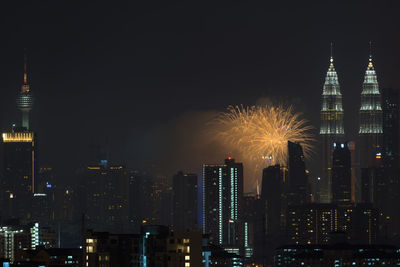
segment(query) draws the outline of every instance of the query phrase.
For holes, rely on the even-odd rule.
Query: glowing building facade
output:
[[[322,105],[320,113],[320,122],[321,152],[321,168],[321,193],[320,197],[322,202],[329,202],[331,198],[331,178],[332,162],[333,142],[342,141],[344,137],[344,131],[343,118],[344,112],[342,104],[342,96],[340,91],[340,87],[337,74],[333,64],[333,57],[331,56],[330,61],[330,65],[328,70],[323,88],[322,99]]]
[[[27,222],[31,217],[30,203],[35,192],[36,160],[35,134],[32,132],[28,132],[14,127],[10,133],[3,133],[2,137],[3,141],[4,163],[4,176],[1,183],[2,189],[3,206],[2,213],[5,218],[20,218],[23,222]]]
[[[382,115],[381,98],[376,73],[372,62],[372,58],[370,55],[368,67],[365,74],[361,96],[359,131],[360,149],[360,166],[363,168],[373,166],[377,166],[381,157],[382,132]]]
[[[230,157],[225,160],[225,164],[217,165],[203,165],[203,233],[210,235],[210,243],[232,249],[228,252],[238,253],[242,249],[243,241],[242,205],[243,191],[243,167],[242,163],[237,163]]]

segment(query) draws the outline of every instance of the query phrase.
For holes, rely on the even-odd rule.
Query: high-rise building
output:
[[[280,232],[281,228],[282,198],[283,188],[282,173],[280,165],[275,165],[264,169],[263,172],[262,182],[261,201],[262,201],[265,219],[264,224],[264,235],[273,235]]]
[[[243,190],[243,167],[242,163],[236,163],[233,158],[229,157],[225,160],[225,164],[213,165],[208,164],[203,166],[203,233],[210,236],[209,240],[211,244],[220,245],[226,248],[229,247],[236,251],[231,250],[229,251],[237,253],[242,250],[243,242],[242,206]]]
[[[329,68],[324,82],[322,97],[322,103],[320,115],[321,158],[321,187],[320,198],[321,202],[329,202],[331,198],[331,177],[332,161],[333,143],[336,141],[342,141],[344,137],[344,129],[343,120],[344,112],[342,104],[342,96],[340,91],[340,87],[337,74],[333,64],[333,57],[331,55]]]
[[[17,106],[22,112],[22,127],[13,126],[10,132],[3,133],[2,137],[3,141],[4,156],[4,177],[1,183],[1,195],[3,202],[2,214],[4,219],[11,218],[18,218],[22,219],[24,223],[28,222],[31,218],[30,209],[31,198],[35,192],[35,181],[37,166],[37,153],[36,147],[37,139],[35,133],[29,130],[29,113],[33,104],[33,99],[27,77],[27,64],[25,55],[23,84],[17,99]]]
[[[383,163],[386,168],[390,168],[395,169],[400,167],[400,89],[384,88],[382,91],[382,97],[383,119]]]
[[[152,210],[151,221],[153,224],[164,225],[172,225],[172,187],[169,181],[166,176],[155,176],[152,185],[152,189],[150,197],[150,201],[152,202]],[[146,195],[146,201],[148,198]]]
[[[256,201],[256,219],[254,225],[254,258],[257,262],[266,263],[271,261],[273,248],[280,244],[283,244],[282,237],[286,208],[287,208],[284,188],[285,184],[286,169],[277,164],[263,169],[260,199]]]
[[[197,182],[197,174],[185,174],[182,172],[178,172],[173,178],[173,227],[175,231],[183,232],[188,229],[194,229],[198,228],[198,220],[197,207],[198,203],[197,196],[198,189]]]
[[[363,168],[373,166],[378,166],[381,157],[382,139],[382,114],[381,99],[377,77],[372,61],[372,57],[370,54],[369,63],[364,78],[363,87],[361,95],[361,104],[359,114],[360,114],[359,131],[360,166]]]
[[[323,203],[314,203],[305,205],[291,206],[288,208],[288,212],[287,221],[288,219],[287,231],[290,244],[325,244],[329,242],[329,233],[338,230],[338,223],[336,219],[338,213],[336,205]]]
[[[87,168],[83,175],[85,186],[85,213],[87,221],[87,227],[102,231],[124,232],[128,222],[128,201],[129,177],[125,167],[121,165],[113,165],[106,163],[87,166]]]
[[[351,240],[358,242],[366,243],[370,244],[376,241],[378,229],[378,211],[369,204],[362,204],[356,205],[352,203],[344,204],[311,203],[306,205],[290,206],[287,221],[287,231],[289,239],[289,243],[300,244],[327,244],[334,240],[336,236],[331,233],[343,233],[345,240]]]
[[[387,216],[389,216],[391,221],[389,227],[390,227],[389,232],[394,235],[400,235],[400,215],[398,211],[400,207],[400,130],[400,90],[392,89],[383,89],[382,93],[383,111],[383,160],[386,189],[384,192],[386,201],[385,208]]]
[[[332,199],[334,203],[347,203],[351,202],[351,154],[347,143],[334,143],[333,159],[332,168]]]
[[[293,205],[304,204],[310,202],[310,192],[308,184],[308,176],[306,172],[306,169],[304,160],[304,156],[302,148],[300,144],[295,143],[288,141],[288,155],[289,153],[288,162],[288,180],[287,184],[288,188],[287,197],[288,205]]]
[[[149,223],[153,224],[152,217],[153,203],[151,197],[153,190],[152,186],[153,184],[153,177],[148,173],[143,171],[135,170],[129,173],[129,219],[131,227],[131,231],[136,233],[140,232],[140,225],[143,223]]]
[[[244,195],[243,209],[244,231],[244,256],[247,260],[253,256],[254,247],[256,231],[255,230],[258,218],[257,209],[259,201],[259,196],[252,193],[248,193]]]

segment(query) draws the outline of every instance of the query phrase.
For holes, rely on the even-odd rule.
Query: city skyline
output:
[[[335,265],[400,265],[400,84],[398,77],[400,57],[397,14],[400,7],[399,1],[361,1],[326,3],[274,2],[131,2],[123,4],[102,2],[34,2],[19,0],[6,3],[0,22],[3,40],[0,44],[0,127],[2,134],[0,161],[0,266],[134,267],[175,266],[187,267],[316,266],[330,262]]]
[[[325,13],[324,4],[310,5],[311,10],[296,14],[297,3],[286,15],[286,9],[278,3],[271,7],[263,4],[229,5],[215,4],[215,10],[227,10],[226,21],[205,7],[194,11],[192,4],[158,6],[155,11],[144,4],[107,9],[106,5],[84,6],[78,11],[71,5],[60,6],[51,4],[43,6],[43,11],[39,6],[28,4],[22,6],[20,20],[14,20],[13,4],[10,4],[10,14],[5,16],[6,35],[2,57],[0,78],[4,94],[0,112],[0,124],[3,131],[19,119],[19,111],[14,109],[15,91],[19,88],[22,77],[22,52],[24,47],[28,48],[29,70],[32,90],[37,101],[31,113],[31,123],[41,137],[42,160],[58,169],[65,168],[66,164],[77,165],[86,158],[88,143],[108,143],[112,154],[117,161],[125,159],[130,166],[141,168],[156,164],[161,171],[171,174],[184,165],[190,167],[189,171],[199,173],[206,156],[215,160],[228,155],[211,155],[184,141],[190,139],[212,111],[220,111],[232,104],[253,105],[271,99],[285,100],[287,94],[293,95],[293,104],[318,128],[317,109],[312,104],[318,101],[330,43],[334,43],[335,66],[338,70],[344,95],[344,110],[357,117],[358,103],[365,63],[369,54],[368,41],[373,42],[374,62],[381,87],[396,87],[396,45],[398,40],[389,34],[397,28],[389,15],[382,20],[368,20],[363,23],[350,23],[364,17],[360,14],[371,9],[390,14],[396,5],[370,2],[361,6],[356,4],[346,5],[339,3],[326,11],[333,14],[343,14],[342,22],[327,21],[321,14]],[[283,19],[276,20],[279,31],[273,29],[270,24],[280,14],[291,20],[300,18],[296,35]],[[350,139],[356,139],[358,129],[352,125],[350,118],[345,116],[345,126]],[[53,153],[52,149],[61,137],[67,145],[62,153]],[[185,153],[200,155],[186,160],[178,155]],[[158,23],[171,14],[177,14],[163,25]],[[178,18],[187,19],[186,26],[179,26]],[[318,26],[308,27],[314,18],[319,21]],[[185,133],[177,133],[177,128],[187,126]],[[123,16],[133,8],[138,8],[131,16]],[[99,35],[105,25],[114,32],[106,31]],[[277,14],[271,14],[267,7],[277,10]],[[215,96],[211,100],[206,96],[211,93]],[[71,14],[76,14],[74,21],[69,18]],[[153,15],[154,22],[146,24]],[[214,42],[204,41],[212,37]],[[158,46],[165,48],[156,52]],[[177,145],[181,151],[174,152]],[[188,18],[187,11],[194,17]],[[171,98],[171,104],[164,100]],[[142,151],[139,157],[135,151]]]

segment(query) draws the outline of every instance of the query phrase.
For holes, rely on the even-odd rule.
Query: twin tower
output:
[[[345,137],[344,124],[343,122],[344,112],[342,101],[342,96],[337,74],[333,62],[333,58],[331,55],[330,63],[323,88],[322,99],[322,104],[320,114],[321,159],[322,160],[321,179],[321,202],[329,202],[331,198],[331,184],[332,156],[334,148],[334,142],[343,142]],[[376,73],[373,64],[371,54],[368,63],[362,86],[361,99],[361,104],[359,112],[359,136],[357,144],[356,142],[357,154],[352,157],[362,167],[367,167],[376,165],[376,160],[380,158],[382,137],[382,117],[381,98]],[[352,146],[351,150],[355,150]],[[356,156],[359,155],[359,160]]]

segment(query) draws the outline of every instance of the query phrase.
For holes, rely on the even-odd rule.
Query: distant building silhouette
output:
[[[151,199],[152,190],[153,178],[149,173],[142,171],[134,170],[136,171],[130,171],[129,176],[129,220],[131,227],[130,227],[133,232],[137,234],[140,230],[140,225],[145,222],[152,223],[152,215],[153,203]]]
[[[385,88],[382,92],[383,114],[383,156],[384,174],[386,186],[386,190],[384,191],[385,201],[383,211],[390,218],[389,229],[390,236],[396,236],[400,235],[400,215],[398,211],[400,207],[400,89],[393,89]]]
[[[198,221],[197,205],[198,205],[197,197],[198,197],[197,174],[185,174],[182,172],[178,172],[173,178],[173,226],[174,230],[182,232],[189,229],[195,229],[199,228]]]
[[[288,141],[288,177],[287,188],[288,186],[287,199],[288,205],[293,205],[304,204],[310,202],[310,191],[308,181],[308,176],[306,172],[306,168],[304,160],[304,156],[302,148],[300,144],[295,143]]]
[[[382,97],[383,119],[383,161],[385,168],[399,168],[400,160],[400,94],[400,89],[384,88],[382,91]]]
[[[104,162],[96,165],[87,166],[82,178],[85,184],[85,213],[87,221],[87,227],[101,231],[106,231],[123,232],[128,220],[128,211],[129,177],[126,168],[122,165],[112,165]]]
[[[347,203],[351,202],[351,153],[348,147],[348,143],[334,143],[333,159],[332,168],[332,194],[334,203]]]

